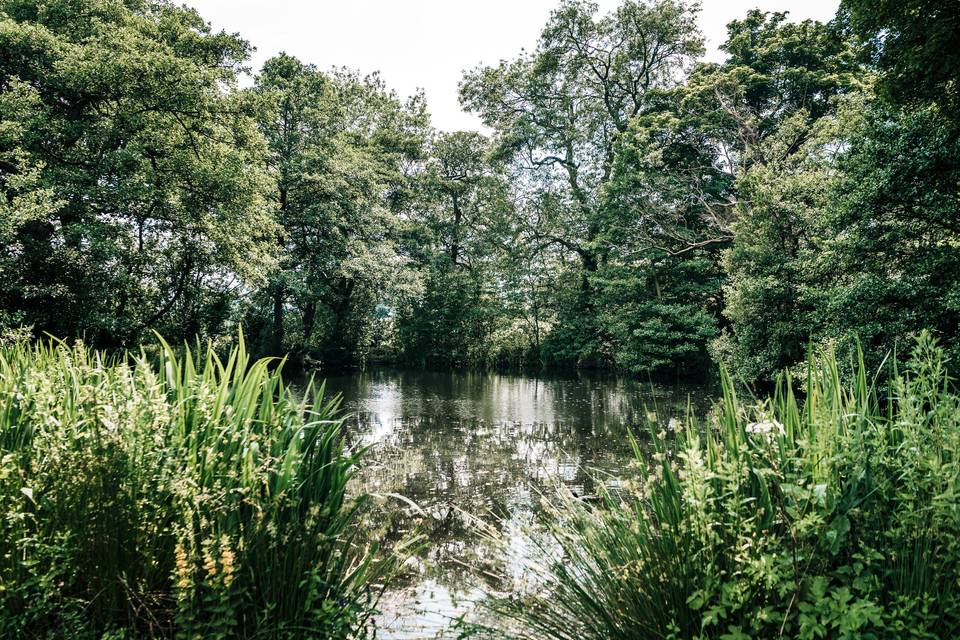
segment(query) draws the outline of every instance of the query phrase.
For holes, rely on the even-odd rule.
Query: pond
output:
[[[688,407],[701,414],[709,403],[710,391],[700,386],[659,386],[633,380],[588,376],[548,378],[461,372],[431,373],[378,369],[327,378],[327,391],[342,393],[351,443],[371,446],[353,490],[379,494],[377,505],[366,518],[371,534],[393,541],[415,529],[424,534],[427,543],[419,558],[409,563],[405,577],[382,601],[377,636],[388,640],[453,637],[448,627],[453,618],[472,611],[483,584],[508,574],[525,553],[519,534],[510,560],[487,543],[471,518],[478,518],[509,535],[535,523],[543,495],[549,495],[561,482],[579,495],[595,494],[598,482],[615,486],[619,479],[637,470],[626,433],[654,412],[658,422],[684,415]],[[391,494],[401,495],[417,505],[417,509]]]

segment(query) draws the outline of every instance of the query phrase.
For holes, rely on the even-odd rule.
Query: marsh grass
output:
[[[359,514],[367,498],[348,499],[346,489],[362,454],[345,450],[336,398],[326,399],[322,385],[295,394],[283,383],[282,367],[265,359],[251,363],[241,339],[223,360],[210,349],[174,349],[163,343],[155,355],[107,356],[78,344],[15,342],[0,346],[0,635],[4,637],[246,637],[364,637],[381,590],[404,558],[405,542],[387,554],[362,537]]]
[[[722,401],[706,425],[689,418],[670,427],[649,424],[649,441],[634,450],[643,472],[626,494],[604,494],[601,506],[588,505],[563,492],[551,501],[543,531],[528,540],[536,550],[524,584],[507,594],[492,592],[485,603],[497,624],[464,626],[464,635],[565,640],[671,638],[949,638],[960,631],[960,467],[960,398],[953,392],[941,351],[928,335],[919,338],[908,366],[901,372],[890,366],[887,389],[882,395],[860,359],[853,362],[854,378],[846,379],[831,352],[812,360],[801,386],[785,375],[767,400],[743,402],[725,374]]]

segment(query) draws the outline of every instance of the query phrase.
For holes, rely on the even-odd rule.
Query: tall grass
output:
[[[635,452],[649,473],[625,495],[606,495],[598,508],[561,494],[553,503],[554,513],[543,536],[530,538],[538,550],[527,577],[537,587],[490,598],[487,604],[500,621],[494,628],[472,628],[472,633],[515,638],[578,640],[633,638],[715,638],[725,640],[756,638],[952,638],[960,633],[960,400],[952,390],[941,352],[929,336],[921,336],[905,371],[890,371],[889,389],[881,394],[859,359],[853,379],[845,382],[834,356],[828,353],[810,364],[801,399],[795,381],[784,375],[771,398],[743,403],[726,375],[719,409],[707,425],[673,423],[674,429],[652,426],[652,452]]]
[[[292,637],[343,638],[364,636],[383,582],[396,570],[403,548],[390,555],[362,542],[357,524],[364,498],[349,500],[344,492],[359,458],[344,449],[336,399],[324,400],[322,387],[294,395],[284,384],[280,370],[266,360],[250,362],[241,340],[223,361],[211,349],[178,352],[163,343],[158,356],[107,356],[76,344],[15,342],[0,349],[0,637],[115,637],[266,638]]]

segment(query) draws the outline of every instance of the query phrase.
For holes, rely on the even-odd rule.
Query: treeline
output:
[[[171,339],[225,339],[241,322],[255,350],[330,366],[384,359],[427,366],[596,366],[638,373],[700,373],[716,357],[749,379],[763,379],[800,361],[811,344],[862,342],[868,353],[883,353],[924,328],[936,332],[955,358],[960,308],[960,121],[960,20],[956,6],[934,0],[845,0],[835,20],[825,24],[755,11],[729,24],[724,63],[705,63],[694,8],[677,1],[626,2],[607,16],[587,2],[563,0],[545,25],[536,48],[513,59],[466,73],[460,87],[462,105],[480,116],[491,134],[434,131],[422,95],[403,101],[378,78],[340,69],[325,72],[283,53],[269,60],[246,89],[237,84],[251,48],[240,36],[214,32],[195,11],[157,0],[0,0],[0,327],[26,327],[110,348],[134,346],[155,331]]]

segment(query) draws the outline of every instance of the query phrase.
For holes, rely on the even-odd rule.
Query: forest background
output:
[[[461,105],[481,118],[489,133],[435,131],[422,94],[402,101],[379,77],[342,69],[324,71],[284,53],[267,61],[248,88],[237,83],[252,49],[240,36],[214,31],[195,10],[155,0],[2,0],[0,9],[0,328],[81,339],[97,347],[130,348],[158,332],[171,340],[227,342],[241,325],[256,355],[287,355],[304,364],[331,367],[382,361],[429,367],[594,367],[636,374],[698,377],[717,359],[747,380],[763,380],[803,360],[810,345],[862,346],[877,359],[923,329],[931,330],[955,359],[960,311],[960,119],[960,21],[955,4],[930,0],[845,0],[833,22],[791,22],[785,14],[753,11],[729,24],[723,63],[706,63],[694,5],[673,0],[629,1],[605,16],[590,2],[566,0],[553,12],[533,50],[465,74],[460,84]]]

